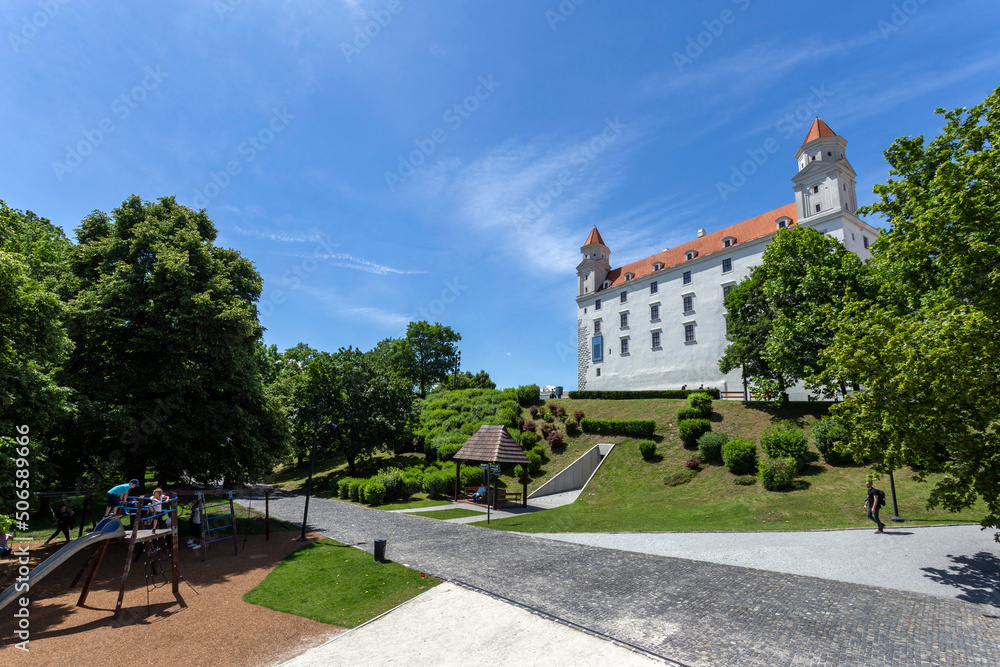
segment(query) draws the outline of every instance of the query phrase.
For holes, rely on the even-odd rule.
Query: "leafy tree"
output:
[[[318,353],[306,365],[303,379],[297,388],[295,418],[298,422],[297,431],[308,430],[311,438],[315,434],[317,445],[343,455],[348,463],[349,474],[355,477],[358,463],[367,460],[378,451],[394,448],[411,440],[414,415],[412,387],[407,379],[397,375],[383,356],[373,351],[368,353],[349,347],[334,354]],[[325,428],[328,422],[336,423],[337,429]]]
[[[80,394],[79,417],[74,430],[78,464],[84,474],[121,464],[126,474],[142,479],[148,466],[159,472],[160,482],[185,478],[196,482],[238,484],[254,480],[270,469],[285,447],[288,434],[278,401],[265,391],[262,378],[270,372],[260,342],[262,332],[255,305],[261,290],[261,278],[251,263],[236,251],[215,246],[217,231],[207,216],[176,203],[171,196],[152,204],[133,195],[109,215],[96,211],[84,219],[77,231],[79,244],[72,247],[70,266],[73,272],[70,332],[76,348],[65,369],[65,380]]]
[[[437,386],[437,390],[449,390],[456,389],[460,390],[469,389],[496,389],[496,385],[484,369],[473,375],[472,371],[468,371],[447,377]]]
[[[922,136],[898,138],[884,154],[891,167],[889,181],[874,188],[880,199],[862,212],[885,215],[891,228],[875,242],[870,266],[878,292],[854,297],[839,316],[840,330],[824,356],[837,373],[857,377],[865,388],[831,411],[848,433],[840,445],[858,460],[869,461],[876,476],[910,464],[922,480],[929,471],[943,469],[945,476],[932,490],[929,506],[958,510],[971,506],[980,497],[989,508],[982,522],[983,528],[1000,526],[1000,330],[1000,152],[1000,92],[998,88],[981,104],[969,109],[937,110],[947,120],[941,134],[927,143]]]
[[[426,321],[409,322],[405,339],[388,339],[380,343],[376,349],[388,357],[390,363],[398,374],[408,378],[423,399],[433,386],[443,382],[453,370],[457,351],[455,343],[461,340],[461,336],[451,328],[440,323],[430,324]]]
[[[864,266],[858,257],[837,240],[810,228],[796,227],[780,231],[764,251],[761,264],[727,296],[726,305],[729,310],[729,338],[731,342],[719,364],[724,373],[742,366],[751,385],[759,395],[787,398],[786,389],[800,379],[829,396],[836,390],[833,379],[822,360],[819,354],[831,343],[835,330],[835,314],[840,310],[845,293],[861,293],[866,291]]]

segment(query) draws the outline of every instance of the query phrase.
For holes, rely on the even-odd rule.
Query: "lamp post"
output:
[[[893,507],[893,515],[891,518],[892,521],[904,521],[904,519],[899,516],[897,500],[894,482],[893,474],[890,470],[889,474],[891,493],[892,497]]]
[[[454,371],[453,386],[453,390],[457,389],[457,377],[460,369],[461,355],[461,351],[457,350],[455,355],[454,362]]]
[[[317,437],[318,425],[318,418],[314,418],[313,435],[310,452],[310,464],[309,474],[307,482],[307,492],[306,496],[300,538],[299,536],[298,541],[308,541],[306,534],[312,480],[314,469],[314,460]],[[325,423],[332,431],[337,428],[337,424],[331,421]]]

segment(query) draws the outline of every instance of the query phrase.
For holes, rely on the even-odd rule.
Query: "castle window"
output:
[[[655,262],[653,266],[654,271],[658,271],[662,269],[664,265],[660,262]]]
[[[813,188],[813,192],[814,194],[818,193],[819,189],[818,186],[814,186]]]
[[[653,331],[651,334],[651,345],[652,349],[657,349],[661,347],[661,341],[660,339],[661,335],[661,331]]]
[[[692,343],[696,342],[695,333],[695,323],[684,324],[684,343]]]
[[[610,281],[606,280],[603,283],[603,288],[606,289],[610,287]]]
[[[629,354],[629,342],[628,338],[622,338],[620,342],[621,355],[624,356]]]
[[[815,207],[815,211],[818,212],[822,209],[821,208],[820,204],[816,204]]]
[[[727,258],[722,260],[722,269],[723,273],[727,273],[732,271],[732,262],[731,258]]]
[[[815,161],[816,157],[817,156],[810,156],[810,161]]]
[[[599,377],[601,376],[601,370],[602,369],[598,368],[596,370],[596,376]]]
[[[634,275],[633,273],[626,273],[625,276],[625,282],[630,281],[633,279]]]
[[[724,300],[732,290],[735,286],[731,284],[723,286],[723,294]]]
[[[682,300],[683,310],[685,313],[693,311],[693,295],[685,295]]]
[[[622,291],[620,294],[620,303],[626,303],[627,301],[627,291]]]
[[[620,328],[624,329],[628,327],[628,312],[624,312],[620,314]]]
[[[832,152],[829,152],[828,150],[828,156],[832,156]]]
[[[659,314],[659,304],[654,304],[650,306],[650,318],[653,322],[660,319]]]
[[[592,361],[602,361],[603,357],[603,336],[594,336],[592,340]]]
[[[601,320],[595,320],[594,323],[594,332],[593,330],[594,335],[600,335],[601,333]]]
[[[869,247],[869,240],[867,236],[863,236],[863,244],[866,249]]]
[[[692,278],[691,271],[685,271],[682,276],[682,281],[683,285],[691,284]]]
[[[727,238],[723,239],[723,244],[725,248],[728,248],[735,244],[736,240],[734,237],[725,237]]]
[[[656,294],[658,291],[658,281],[652,281],[650,284],[650,294]]]
[[[601,310],[601,299],[597,299],[594,306],[595,310]]]
[[[685,255],[687,260],[689,261],[693,259],[697,256],[697,251],[692,250],[688,250]]]

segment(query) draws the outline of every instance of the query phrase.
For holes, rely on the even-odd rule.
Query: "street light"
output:
[[[893,507],[893,515],[891,518],[892,521],[905,521],[899,515],[896,494],[894,482],[893,474],[890,470],[889,474],[891,493],[892,497]]]
[[[454,361],[454,369],[453,390],[457,389],[457,377],[460,369],[461,355],[461,351],[457,349]]]
[[[318,418],[314,420],[313,435],[310,453],[310,465],[309,474],[307,482],[307,493],[306,497],[300,537],[299,536],[298,541],[308,541],[306,534],[312,480],[314,469],[314,460],[318,427]],[[330,428],[331,433],[337,429],[338,425],[331,421],[329,421],[324,425]]]

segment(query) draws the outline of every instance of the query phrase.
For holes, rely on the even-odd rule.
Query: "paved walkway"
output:
[[[1000,665],[1000,618],[980,605],[919,594],[803,576],[580,545],[360,507],[314,497],[310,509],[311,527],[337,540],[369,549],[375,537],[388,539],[387,557],[443,578],[484,590],[513,602],[680,663],[692,665],[873,665]],[[301,517],[303,498],[290,495],[271,499],[273,514],[293,522]]]

